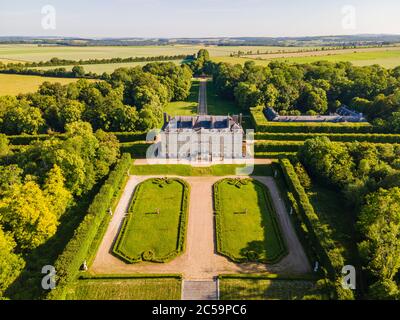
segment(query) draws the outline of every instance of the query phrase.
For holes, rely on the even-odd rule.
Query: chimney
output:
[[[242,123],[243,117],[242,113],[240,113],[239,118],[239,125],[242,126]]]
[[[193,116],[192,119],[192,129],[195,125],[196,121],[196,117]]]

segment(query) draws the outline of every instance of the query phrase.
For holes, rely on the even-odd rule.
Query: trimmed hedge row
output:
[[[331,141],[338,142],[353,142],[357,141],[359,142],[382,143],[400,143],[400,134],[367,134],[369,133],[363,134],[352,133],[344,134],[316,133],[255,133],[255,140],[292,141],[302,141],[319,137],[328,137]]]
[[[246,274],[242,273],[244,274],[224,274],[218,275],[218,279],[220,280],[231,279],[238,279],[261,280],[297,280],[312,281],[316,281],[320,279],[321,278],[314,274],[278,274],[268,273],[262,274],[264,273],[258,274]]]
[[[51,137],[57,137],[61,138],[65,135],[61,133],[56,133],[52,134],[48,134],[26,135],[27,134],[19,135],[11,135],[7,136],[7,137],[12,145],[28,145],[34,141],[42,141],[50,138]],[[120,143],[143,141],[146,141],[147,132],[111,132],[116,136]]]
[[[358,133],[274,133],[260,132],[254,134],[254,140],[266,140],[289,141],[304,141],[309,139],[313,139],[319,137],[328,137],[331,141],[340,142],[353,142],[357,141],[360,142],[383,143],[400,143],[400,134],[369,133],[360,134]]]
[[[267,120],[261,108],[254,108],[250,110],[252,122],[253,122],[256,132],[290,133],[369,133],[373,132],[374,128],[370,123],[340,123],[318,122],[311,123],[305,122],[271,122]]]
[[[271,258],[262,260],[257,259],[257,262],[272,264],[278,263],[282,258],[288,254],[288,251],[282,233],[280,225],[277,219],[277,215],[269,189],[265,185],[258,181],[253,179],[248,178],[244,180],[250,181],[258,186],[262,188],[266,203],[268,207],[268,212],[271,212],[272,228],[273,228],[281,246],[279,253],[276,257]],[[227,257],[233,261],[239,263],[249,262],[250,260],[246,257],[241,258],[234,256],[228,252],[224,251],[222,248],[221,221],[221,213],[220,198],[219,185],[229,179],[224,179],[217,182],[213,185],[214,205],[215,218],[215,222],[217,246],[217,252]]]
[[[82,264],[87,258],[88,251],[92,243],[96,236],[99,227],[108,213],[108,209],[112,206],[113,199],[120,189],[120,187],[132,163],[132,160],[129,154],[123,154],[122,158],[118,162],[106,181],[103,185],[90,206],[84,219],[76,230],[74,235],[55,262],[54,266],[57,272],[57,287],[47,295],[47,299],[63,299],[65,296],[65,290],[70,283],[76,279]]]
[[[136,257],[132,257],[128,256],[119,250],[119,246],[125,235],[130,219],[136,218],[132,211],[136,203],[141,190],[142,183],[138,185],[128,211],[129,213],[124,220],[123,225],[113,248],[113,252],[114,254],[128,263],[137,263],[143,261],[158,263],[164,263],[172,260],[185,251],[186,247],[186,234],[189,205],[190,187],[184,180],[176,178],[170,179],[170,180],[178,182],[183,185],[183,192],[181,202],[181,211],[178,229],[178,240],[176,250],[163,257],[155,257],[153,254],[146,257],[142,254]]]
[[[259,152],[297,152],[299,149],[304,143],[304,141],[255,141],[254,148],[255,153]]]
[[[286,158],[292,156],[296,156],[297,154],[297,152],[255,152],[254,156],[255,156],[256,159],[277,159]]]
[[[304,237],[309,241],[311,246],[319,259],[321,264],[325,269],[329,278],[332,280],[336,279],[337,274],[339,274],[342,267],[343,267],[344,256],[338,257],[338,253],[335,249],[335,244],[330,236],[331,230],[324,224],[320,221],[311,204],[309,198],[300,181],[291,162],[287,159],[280,159],[280,163],[284,176],[286,182],[293,195],[292,201],[295,200],[293,208],[298,215],[303,224]]]

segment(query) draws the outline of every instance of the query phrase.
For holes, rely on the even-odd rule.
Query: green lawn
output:
[[[306,298],[323,299],[323,296],[315,289],[315,281],[309,280],[275,279],[228,279],[220,279],[220,296],[221,300],[301,300]]]
[[[114,248],[114,253],[129,263],[133,263],[142,261],[161,262],[165,262],[171,260],[184,250],[185,235],[188,205],[189,188],[184,181],[176,179],[150,179],[141,183],[136,189],[128,214]]]
[[[79,280],[69,292],[67,295],[67,300],[181,300],[181,280],[174,278],[134,278],[128,279],[97,279]]]
[[[171,102],[166,106],[165,110],[168,114],[172,116],[185,115],[196,115],[197,113],[198,103],[199,85],[199,81],[193,79],[190,94],[187,100],[185,101]]]
[[[267,188],[261,183],[252,179],[237,180],[239,179],[226,179],[218,182],[214,185],[214,197],[216,216],[217,239],[218,249],[219,252],[237,262],[256,261],[273,264],[279,262],[287,252],[273,205]]]
[[[243,111],[237,106],[235,102],[223,98],[218,95],[217,94],[212,82],[210,80],[207,84],[207,102],[208,114],[213,115],[237,115]]]
[[[236,169],[244,166],[242,165],[215,165],[207,167],[194,167],[190,165],[136,165],[134,164],[131,168],[130,173],[136,175],[162,175],[189,176],[223,176],[236,175]],[[253,175],[258,176],[273,176],[273,164],[270,165],[255,165]]]

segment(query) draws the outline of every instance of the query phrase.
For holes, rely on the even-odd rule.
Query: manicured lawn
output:
[[[278,262],[286,255],[287,251],[282,237],[280,228],[268,189],[261,183],[252,179],[237,180],[239,179],[226,179],[218,182],[214,185],[214,197],[216,216],[217,240],[218,253],[219,252],[237,262],[255,261],[273,264]]]
[[[186,227],[188,204],[189,188],[184,181],[176,179],[150,179],[143,182],[136,188],[134,197],[128,214],[114,248],[114,253],[129,263],[133,263],[142,261],[161,262],[165,262],[171,260],[184,250],[185,235]]]
[[[74,287],[67,295],[67,300],[179,300],[181,297],[181,280],[173,278],[134,278],[130,279],[99,279],[79,280]]]
[[[244,166],[242,165],[215,165],[207,167],[194,167],[190,165],[132,165],[130,173],[136,175],[164,175],[187,176],[223,176],[236,175],[236,169]],[[259,176],[273,176],[273,170],[272,165],[266,164],[268,165],[255,165],[254,170],[252,175]]]
[[[234,102],[223,98],[218,95],[217,94],[212,82],[213,81],[207,81],[207,102],[208,114],[213,115],[237,115],[244,112]]]
[[[185,101],[170,102],[166,107],[165,110],[168,114],[172,116],[183,115],[197,115],[198,101],[199,85],[199,81],[193,79],[190,94],[187,100]]]
[[[316,291],[315,285],[315,281],[308,280],[262,279],[222,279],[220,282],[220,296],[221,300],[301,300],[308,296],[313,295],[314,299],[322,299],[323,297],[320,293]]]
[[[44,82],[49,81],[47,82],[66,84],[77,81],[78,79],[57,78],[49,77],[32,76],[22,75],[18,75],[0,74],[0,96],[5,95],[15,95],[27,93],[32,93],[37,91],[40,85]]]

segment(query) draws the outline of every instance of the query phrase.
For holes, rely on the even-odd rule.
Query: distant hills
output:
[[[299,37],[257,37],[205,38],[95,38],[53,37],[0,37],[0,44],[34,44],[43,45],[72,46],[134,46],[157,45],[167,45],[176,44],[197,45],[240,46],[343,46],[351,46],[388,45],[400,43],[400,35],[372,34],[364,34],[360,35],[313,36]]]

